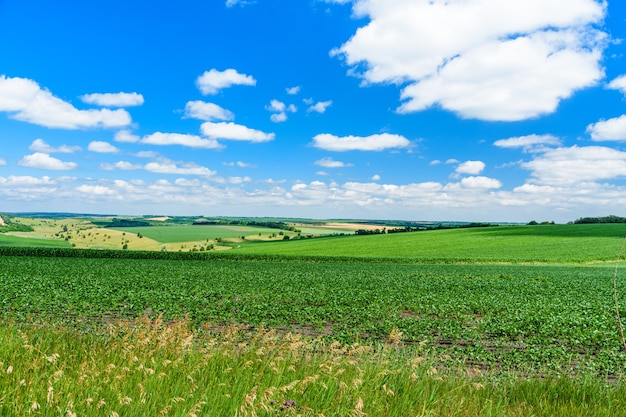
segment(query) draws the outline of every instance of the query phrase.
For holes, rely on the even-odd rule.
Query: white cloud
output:
[[[397,110],[402,113],[420,111],[433,106],[440,106],[465,118],[508,121],[522,120],[553,112],[561,100],[571,96],[575,91],[595,84],[604,76],[600,63],[608,36],[593,27],[602,22],[606,13],[606,4],[591,0],[476,0],[454,1],[363,0],[354,3],[354,14],[359,17],[368,17],[370,22],[332,53],[343,57],[353,73],[360,73],[365,83],[390,83],[405,84],[400,97],[404,102]]]
[[[202,166],[192,163],[184,163],[179,165],[171,161],[162,161],[160,162],[151,162],[145,165],[145,170],[156,173],[165,174],[188,175],[210,177],[216,174],[216,172]]]
[[[587,131],[591,136],[592,140],[597,141],[621,141],[626,140],[626,115],[622,115],[622,116],[601,121],[591,124],[587,127]]]
[[[185,134],[157,132],[143,137],[140,142],[145,144],[158,145],[179,145],[193,148],[214,149],[219,149],[222,147],[216,140],[204,138],[198,136]]]
[[[45,176],[38,178],[30,176],[16,176],[12,175],[7,178],[0,177],[0,184],[6,186],[27,186],[50,185],[54,185],[56,182],[49,177]]]
[[[224,121],[229,121],[234,119],[234,114],[228,110],[227,110],[216,104],[202,101],[189,101],[185,107],[185,116],[191,118],[207,121],[219,120]]]
[[[539,135],[533,134],[529,135],[498,140],[494,142],[495,146],[503,148],[521,148],[528,149],[540,145],[540,146],[544,145],[557,146],[561,145],[561,141],[559,138],[552,135]]]
[[[295,87],[287,88],[286,90],[287,94],[292,95],[297,95],[300,91],[301,87],[299,86],[293,86]]]
[[[230,8],[235,6],[238,5],[242,6],[254,3],[252,1],[240,0],[226,0],[226,7]]]
[[[2,159],[1,157],[0,160],[0,166],[6,166],[7,164],[6,160]]]
[[[270,105],[269,105],[265,108],[270,111],[277,112],[284,112],[286,108],[286,104],[282,102],[275,99],[274,99],[270,101]]]
[[[109,196],[118,194],[114,190],[108,187],[100,185],[88,185],[84,184],[76,188],[79,192],[96,196]]]
[[[283,122],[287,120],[287,112],[296,112],[297,110],[296,106],[292,104],[288,105],[288,106],[284,103],[278,100],[274,99],[270,101],[270,105],[266,106],[267,111],[276,112],[270,116],[270,120],[276,123]]]
[[[340,161],[337,161],[330,157],[326,157],[316,161],[315,162],[316,165],[326,168],[339,168],[348,167],[352,166],[352,164],[348,164],[344,162]]]
[[[101,141],[93,141],[89,143],[88,148],[89,151],[100,153],[118,153],[120,150],[116,147],[107,142]]]
[[[126,171],[142,169],[143,167],[142,165],[138,164],[133,164],[129,162],[125,161],[119,161],[114,164],[104,163],[100,165],[100,168],[107,171],[120,170]]]
[[[620,91],[621,93],[626,95],[626,75],[621,75],[610,82],[607,86],[610,89],[614,89]]]
[[[144,103],[144,96],[135,92],[131,93],[119,92],[121,93],[100,93],[86,94],[80,97],[83,102],[89,104],[93,104],[105,107],[123,107],[138,106]]]
[[[230,87],[233,85],[248,85],[252,86],[256,85],[256,80],[251,76],[239,73],[233,69],[228,69],[224,71],[219,71],[215,69],[211,69],[210,71],[206,71],[196,80],[196,84],[202,93],[203,95],[216,94],[222,89]]]
[[[201,130],[203,135],[212,139],[238,140],[242,141],[259,142],[264,142],[271,141],[275,138],[275,133],[267,133],[249,128],[245,126],[229,122],[222,122],[218,123],[206,122],[201,125]]]
[[[135,156],[141,158],[156,158],[158,157],[158,153],[157,152],[149,151],[141,151],[137,153],[136,152]]]
[[[381,177],[380,175],[376,174],[372,176],[371,180],[374,181],[380,181]]]
[[[307,110],[307,112],[310,112],[325,113],[326,109],[332,105],[332,100],[327,101],[319,102],[318,102],[313,105],[310,106]]]
[[[461,179],[461,184],[464,188],[477,189],[496,189],[501,188],[502,184],[499,180],[482,176],[472,176]]]
[[[131,131],[127,130],[121,130],[115,133],[114,140],[118,142],[132,143],[136,143],[140,140],[140,136],[134,135]]]
[[[287,120],[287,114],[284,112],[280,112],[282,113],[275,113],[270,116],[270,120],[275,123],[279,123],[283,122]]]
[[[240,168],[253,168],[256,166],[255,165],[243,162],[244,161],[239,161],[235,162],[225,162],[222,164],[229,167],[233,167],[236,166]]]
[[[410,145],[410,141],[402,136],[393,134],[384,133],[382,134],[377,134],[365,137],[350,136],[340,137],[330,134],[319,134],[314,137],[313,146],[330,151],[349,151],[353,150],[370,151],[380,151],[392,148],[405,148]]]
[[[8,112],[11,118],[30,123],[52,128],[72,129],[95,128],[117,128],[129,125],[132,117],[124,110],[97,109],[81,110],[77,109],[72,105],[52,95],[50,91],[43,89],[33,80],[22,78],[10,78],[0,75],[0,111]]]
[[[47,154],[39,152],[32,153],[34,154],[24,156],[18,165],[26,167],[42,169],[53,170],[72,170],[76,168],[77,164],[73,162],[64,162],[56,158],[52,157]]]
[[[565,148],[549,149],[531,161],[521,164],[522,168],[530,170],[532,178],[539,184],[556,185],[568,185],[601,180],[607,180],[626,176],[626,153],[608,147],[592,146],[580,147],[574,146]]]
[[[54,153],[73,153],[82,149],[78,146],[73,146],[63,145],[59,147],[53,147],[47,144],[44,140],[40,139],[35,139],[29,147],[29,149],[35,152],[43,153],[47,154]]]
[[[470,174],[474,175],[479,174],[483,171],[485,167],[485,163],[481,161],[467,161],[460,164],[456,169],[456,173],[463,174]]]

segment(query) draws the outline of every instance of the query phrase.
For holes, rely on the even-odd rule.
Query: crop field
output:
[[[252,254],[267,254],[301,256],[307,255],[369,258],[374,257],[419,260],[428,262],[463,263],[490,262],[567,263],[606,261],[615,260],[623,238],[626,234],[626,224],[601,224],[591,225],[508,226],[443,230],[362,236],[344,236],[328,238],[302,240],[294,242],[276,242],[260,245],[242,245],[241,251]]]
[[[402,341],[409,345],[419,344],[448,354],[454,362],[470,360],[478,366],[531,371],[559,370],[565,372],[587,371],[621,377],[625,370],[626,360],[620,341],[612,296],[612,269],[605,266],[442,265],[298,260],[269,261],[254,257],[197,261],[119,259],[5,257],[0,258],[0,308],[4,315],[22,320],[50,320],[69,323],[87,320],[106,320],[162,314],[165,320],[179,319],[187,315],[195,324],[264,326],[337,340],[346,343],[358,340],[373,343],[384,342],[391,332],[400,332]]]
[[[626,260],[616,260],[626,234],[626,225],[586,225],[506,226],[375,235],[326,237],[275,242],[244,240],[233,250],[187,253],[150,251],[99,251],[70,248],[0,248],[0,415],[222,415],[292,416],[371,415],[617,416],[626,414],[626,349],[621,336],[616,304],[626,307]],[[143,230],[110,231],[126,237],[162,228],[148,227]],[[170,233],[179,226],[163,226]]]
[[[27,238],[15,236],[7,235],[0,234],[0,246],[13,247],[70,247],[70,244],[64,241],[48,239],[34,238],[29,237]]]

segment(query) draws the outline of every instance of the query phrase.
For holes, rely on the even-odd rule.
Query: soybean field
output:
[[[23,322],[52,322],[78,327],[144,316],[174,320],[187,317],[198,326],[218,329],[231,325],[269,328],[349,343],[357,341],[376,345],[387,343],[391,334],[399,335],[403,346],[436,352],[453,364],[470,363],[483,369],[512,371],[536,374],[544,372],[589,373],[620,378],[626,369],[626,359],[620,339],[613,297],[613,265],[568,265],[438,264],[339,258],[242,256],[189,257],[185,260],[163,259],[123,259],[78,257],[0,256],[0,307],[5,319]],[[626,298],[621,294],[619,302],[626,306]]]

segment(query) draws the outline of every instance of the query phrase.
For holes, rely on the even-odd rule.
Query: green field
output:
[[[0,414],[15,415],[190,415],[329,416],[333,415],[446,416],[626,416],[626,353],[616,312],[614,290],[620,306],[626,306],[626,263],[616,260],[626,234],[626,225],[580,225],[504,226],[373,235],[306,238],[282,242],[241,242],[238,249],[216,252],[101,251],[70,249],[0,248],[0,315]],[[123,231],[148,235],[150,230],[170,229],[157,239],[172,239],[176,225]]]
[[[313,254],[320,256],[398,258],[433,262],[460,262],[464,263],[487,262],[547,262],[551,263],[586,262],[615,260],[623,239],[626,235],[626,224],[600,224],[596,225],[566,225],[506,226],[479,228],[455,229],[363,236],[346,236],[300,240],[296,242],[276,242],[259,245],[242,245],[241,251],[252,254],[267,254],[303,256]]]
[[[71,247],[70,243],[62,240],[50,239],[44,239],[19,237],[8,235],[0,234],[0,246],[11,247]]]

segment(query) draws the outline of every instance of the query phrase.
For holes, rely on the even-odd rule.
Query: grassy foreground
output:
[[[626,416],[626,388],[623,384],[609,385],[594,379],[549,378],[520,380],[501,376],[496,379],[483,376],[479,370],[468,367],[460,373],[437,368],[418,349],[406,350],[394,345],[394,335],[390,333],[387,347],[329,344],[319,339],[306,339],[294,334],[281,334],[261,328],[250,334],[237,327],[225,328],[218,332],[192,328],[186,320],[166,323],[145,318],[131,322],[117,322],[95,333],[80,333],[66,328],[49,326],[26,327],[11,323],[0,328],[0,414],[4,416],[274,416],[600,416]]]

